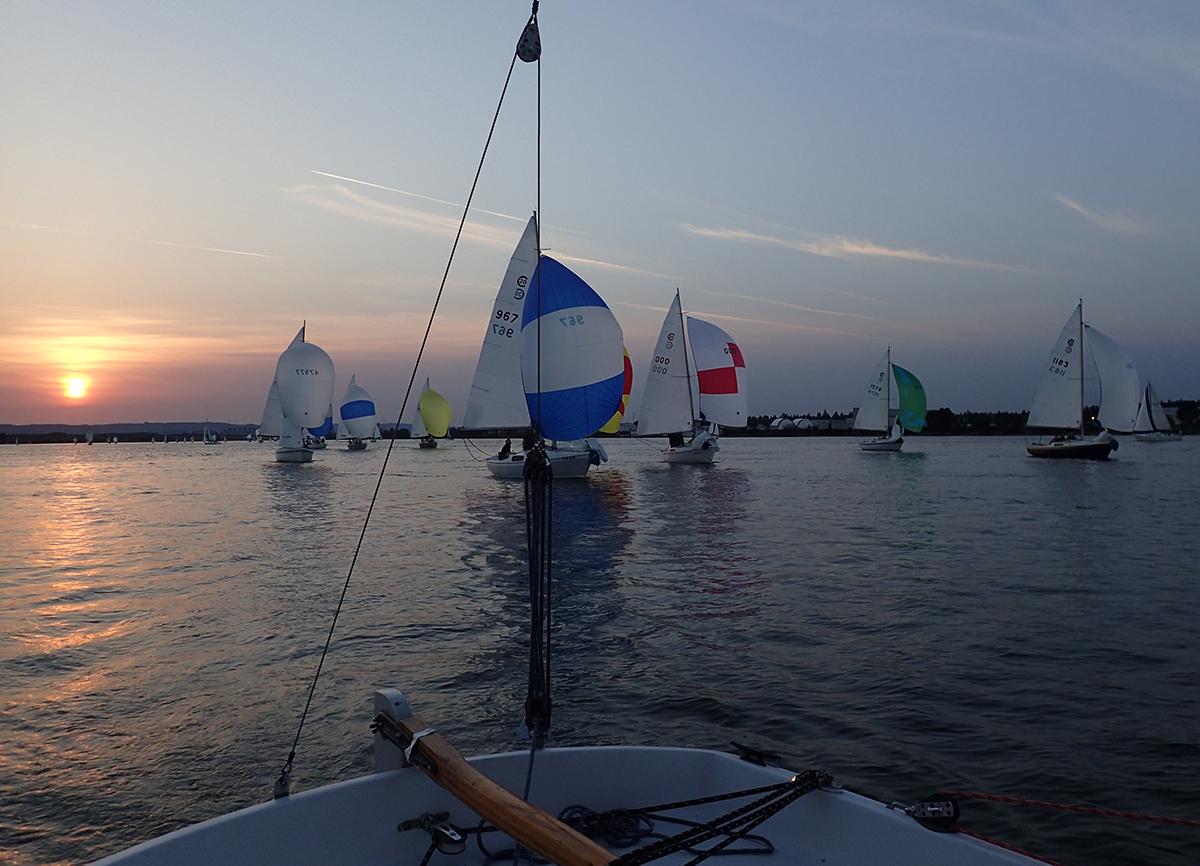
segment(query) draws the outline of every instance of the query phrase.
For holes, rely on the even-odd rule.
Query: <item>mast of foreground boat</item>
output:
[[[689,402],[689,408],[692,420],[692,434],[695,435],[695,430],[696,412],[692,393],[690,377],[690,368],[688,358],[688,350],[686,334],[686,325],[680,298],[680,292],[677,286],[676,298],[678,302],[680,325],[680,331],[685,369],[685,380],[687,387]]]
[[[890,437],[892,424],[891,419],[891,407],[890,398],[892,382],[892,367],[890,357],[890,344],[886,350],[885,373],[885,384],[887,408],[885,415],[885,426],[882,435],[884,439]]]

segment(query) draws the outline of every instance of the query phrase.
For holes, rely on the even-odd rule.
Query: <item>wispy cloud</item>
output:
[[[421,200],[440,204],[461,209],[463,204],[418,193],[359,179],[352,178],[318,170],[309,170],[314,174],[342,181],[391,192]],[[471,211],[525,224],[530,217],[521,217],[499,212],[473,207]]]
[[[208,247],[155,239],[139,238],[127,238],[130,242],[142,243],[200,251],[233,255],[277,260],[281,257],[275,255],[249,251]]]
[[[1080,216],[1091,224],[1110,232],[1122,234],[1143,235],[1151,233],[1156,228],[1150,220],[1127,211],[1108,211],[1090,208],[1067,196],[1058,193],[1052,195],[1053,200]]]
[[[643,275],[664,280],[675,280],[676,277],[638,268],[632,266],[590,258],[564,255],[555,252],[554,257],[563,262],[586,265]]]
[[[816,236],[812,241],[753,232],[745,229],[704,227],[683,223],[680,229],[691,234],[712,239],[773,245],[813,255],[844,260],[861,259],[888,259],[924,264],[949,265],[992,270],[1025,271],[1024,267],[927,252],[919,249],[890,247],[867,240],[838,235]]]
[[[13,222],[0,222],[0,228],[19,229],[37,231],[44,231],[56,233],[63,232],[60,228],[33,223]]]
[[[766,320],[743,316],[696,310],[689,310],[686,314],[721,320],[751,324],[759,326],[806,332],[873,340],[878,338],[869,335],[816,326],[778,320]],[[667,307],[620,301],[614,301],[613,305],[662,313],[667,312]]]

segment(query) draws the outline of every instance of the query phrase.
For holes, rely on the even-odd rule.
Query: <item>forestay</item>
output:
[[[537,258],[537,225],[535,215],[529,221],[511,259],[492,308],[464,413],[463,426],[467,428],[498,427],[522,427],[528,425],[529,419],[525,406],[521,376],[521,337],[524,302]]]
[[[571,440],[589,437],[608,421],[621,402],[624,375],[622,331],[609,307],[587,283],[555,259],[543,255],[525,299],[523,314],[521,368],[527,409],[534,426],[548,440]]]
[[[1120,433],[1133,432],[1142,398],[1142,391],[1140,377],[1133,361],[1117,343],[1090,324],[1085,324],[1087,336],[1087,346],[1095,362],[1102,390],[1102,399],[1099,414],[1100,423],[1109,430]]]
[[[885,431],[889,424],[889,395],[890,383],[888,379],[888,370],[890,354],[890,349],[880,360],[870,378],[863,403],[858,409],[853,425],[855,429],[870,431]]]
[[[1079,429],[1081,422],[1082,403],[1081,390],[1081,380],[1084,365],[1079,343],[1081,331],[1081,310],[1078,305],[1065,324],[1045,365],[1028,417],[1027,426],[1038,428],[1065,429]]]
[[[699,414],[701,420],[727,427],[745,427],[748,419],[748,399],[746,385],[746,365],[742,352],[729,334],[714,324],[695,317],[688,317],[688,337],[696,367],[699,397]]]
[[[334,365],[329,355],[322,349],[314,344],[305,342],[305,329],[303,325],[294,339],[278,360],[275,376],[284,417],[293,425],[303,428],[319,428],[325,421],[331,402],[334,374]]]
[[[927,407],[927,400],[924,388],[919,379],[910,371],[892,363],[892,370],[897,386],[899,398],[899,408],[896,420],[904,429],[914,433],[922,431],[926,425]]]
[[[376,408],[373,400],[367,391],[356,383],[356,377],[352,375],[339,410],[343,431],[348,438],[361,439],[371,438],[374,434],[376,422]]]
[[[648,369],[645,387],[637,418],[637,435],[642,436],[662,435],[692,430],[694,417],[692,390],[694,381],[694,373],[687,362],[683,337],[683,322],[679,297],[677,293],[665,317]]]

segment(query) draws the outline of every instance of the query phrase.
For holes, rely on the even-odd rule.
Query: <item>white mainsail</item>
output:
[[[1068,429],[1079,429],[1081,425],[1082,399],[1083,354],[1079,343],[1081,335],[1081,305],[1078,305],[1065,324],[1046,363],[1028,417],[1027,426],[1039,428]]]
[[[1140,377],[1133,361],[1117,343],[1093,326],[1085,323],[1087,349],[1095,362],[1102,392],[1102,398],[1099,413],[1099,421],[1105,428],[1117,433],[1130,433],[1134,431],[1142,396]]]
[[[428,432],[424,423],[419,407],[419,394],[417,399],[412,401],[410,412],[411,421],[410,438],[416,439],[426,436]],[[423,393],[430,388],[430,381],[428,376],[420,393]],[[522,404],[524,401],[523,392],[521,398]]]
[[[863,403],[859,408],[853,423],[854,429],[873,431],[886,431],[889,423],[890,363],[890,349],[882,357],[871,376]]]
[[[277,363],[275,376],[284,417],[289,423],[302,428],[319,428],[324,423],[330,408],[334,376],[334,365],[328,354],[316,345],[305,341],[305,327],[301,327],[291,344],[281,355]]]
[[[263,438],[274,438],[279,437],[283,416],[282,406],[280,400],[278,383],[273,380],[263,411],[258,432],[259,436]]]
[[[705,320],[689,316],[687,320],[688,338],[697,376],[700,420],[726,427],[745,427],[748,420],[748,396],[746,386],[746,365],[740,349],[729,334],[717,326]]]
[[[693,388],[695,373],[687,356],[683,330],[684,325],[678,292],[666,315],[648,367],[647,377],[637,418],[637,436],[652,436],[691,431],[693,425],[696,399]]]
[[[522,319],[524,301],[537,259],[537,216],[530,219],[513,254],[493,305],[470,390],[462,424],[467,428],[496,427],[521,427],[529,424],[521,373]]]
[[[1139,406],[1137,417],[1133,429],[1133,433],[1147,433],[1158,432],[1169,433],[1173,432],[1172,426],[1151,383],[1148,381],[1144,389],[1142,402]]]

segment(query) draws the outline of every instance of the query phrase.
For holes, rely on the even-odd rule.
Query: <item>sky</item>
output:
[[[676,286],[686,309],[732,332],[747,360],[753,414],[856,407],[883,349],[924,380],[931,408],[1027,409],[1051,344],[1081,295],[1087,319],[1123,345],[1164,398],[1200,396],[1200,292],[1200,3],[1184,2],[893,2],[545,0],[542,4],[542,243],[584,277],[615,310],[639,379]],[[530,9],[526,2],[98,4],[8,0],[0,49],[0,423],[94,423],[149,420],[257,420],[279,355],[302,323],[337,365],[336,402],[353,372],[389,417],[397,413],[515,43]],[[517,65],[420,372],[461,411],[497,287],[535,198],[535,66]]]

